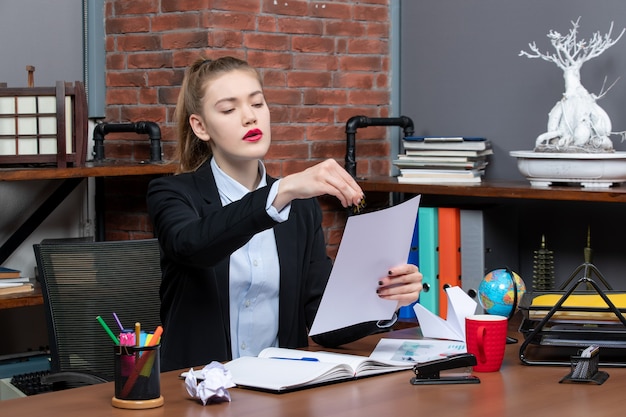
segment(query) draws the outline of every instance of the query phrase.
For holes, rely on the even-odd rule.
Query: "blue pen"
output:
[[[270,357],[270,359],[290,360],[307,361],[313,362],[317,362],[319,361],[317,358],[309,357],[294,358],[282,357]]]

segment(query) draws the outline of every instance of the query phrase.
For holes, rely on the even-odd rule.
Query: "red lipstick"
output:
[[[242,139],[245,141],[254,142],[259,141],[263,136],[263,132],[259,129],[252,129],[246,133]]]

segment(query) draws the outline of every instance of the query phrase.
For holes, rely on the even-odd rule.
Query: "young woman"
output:
[[[307,330],[313,321],[331,270],[331,261],[327,255],[321,222],[322,212],[315,197],[326,194],[334,196],[346,207],[360,204],[364,193],[350,175],[335,160],[329,159],[301,172],[277,179],[268,176],[262,161],[271,143],[270,116],[259,74],[244,61],[229,56],[212,61],[200,59],[187,70],[177,104],[179,175],[155,179],[150,184],[147,198],[149,211],[162,251],[161,319],[164,329],[161,348],[162,370],[181,369],[258,353],[263,348],[270,346],[296,348],[308,345]],[[399,307],[413,302],[420,296],[422,276],[414,265],[404,264],[382,271],[377,291],[380,297],[397,301]],[[313,339],[324,346],[334,346],[358,339],[379,329],[380,323],[365,323],[317,336]]]

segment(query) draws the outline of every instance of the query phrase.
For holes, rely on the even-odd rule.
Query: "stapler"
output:
[[[452,376],[440,376],[440,372],[446,370],[473,366],[477,364],[476,358],[473,354],[467,353],[461,353],[448,356],[444,358],[422,363],[416,364],[413,369],[416,376],[410,379],[411,384],[416,385],[443,384],[471,384],[480,383],[480,379],[474,375]]]

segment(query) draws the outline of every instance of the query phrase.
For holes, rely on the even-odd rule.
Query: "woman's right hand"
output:
[[[358,206],[361,202],[364,195],[362,190],[350,174],[333,159],[328,159],[301,172],[289,175],[281,179],[277,196],[272,205],[279,211],[295,199],[303,199],[320,196],[326,194],[334,196],[339,199],[343,207]]]

